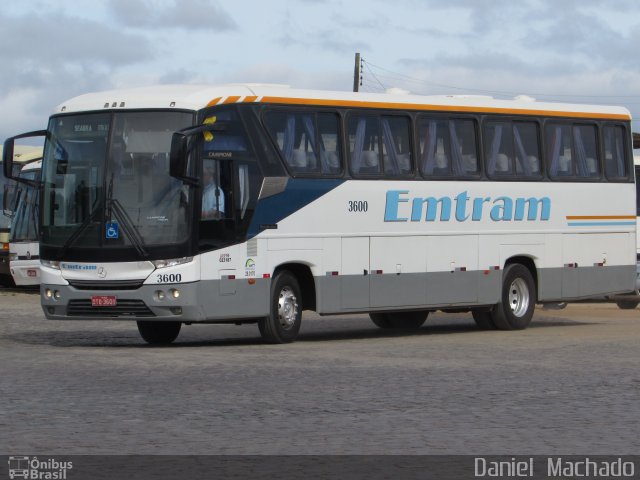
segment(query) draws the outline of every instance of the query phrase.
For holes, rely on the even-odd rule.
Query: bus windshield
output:
[[[169,155],[172,133],[193,123],[193,114],[182,112],[149,112],[96,113],[53,117],[50,122],[43,170],[42,243],[53,248],[62,248],[63,253],[70,248],[135,249],[140,253],[146,253],[145,247],[182,243],[188,239],[188,223],[191,194],[181,182],[169,176]]]

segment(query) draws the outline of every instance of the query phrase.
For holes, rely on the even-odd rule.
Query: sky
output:
[[[115,88],[160,84],[193,83],[217,84],[238,82],[286,84],[298,88],[352,91],[355,53],[359,52],[364,60],[361,91],[375,92],[396,89],[417,94],[483,94],[505,99],[524,94],[539,100],[626,106],[634,116],[633,130],[640,133],[640,1],[634,0],[272,0],[25,0],[3,3],[0,18],[0,140],[22,132],[44,128],[55,106],[76,95]]]

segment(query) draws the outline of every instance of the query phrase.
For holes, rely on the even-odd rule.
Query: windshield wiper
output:
[[[147,258],[149,254],[145,247],[144,241],[134,223],[129,216],[118,200],[113,198],[113,183],[114,175],[112,172],[107,190],[106,211],[106,216],[110,221],[113,215],[124,227],[123,231],[130,240],[136,250],[142,257]]]
[[[111,212],[122,225],[124,233],[125,233],[138,253],[141,257],[148,258],[149,254],[145,247],[144,241],[135,225],[125,210],[117,199],[108,198],[107,203],[109,210],[109,218],[111,218]]]
[[[58,256],[58,260],[62,260],[66,256],[67,251],[95,220],[100,209],[96,207],[92,211],[85,219],[80,225],[69,237],[60,250]]]

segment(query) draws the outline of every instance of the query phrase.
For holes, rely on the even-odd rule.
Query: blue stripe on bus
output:
[[[626,222],[622,222],[624,221],[618,222],[613,221],[611,222],[568,222],[568,226],[625,226],[636,225],[636,221]]]
[[[248,232],[248,238],[254,237],[262,231],[260,225],[274,225],[342,184],[345,181],[341,179],[289,179],[286,187],[283,192],[259,201]],[[320,221],[323,219],[310,219],[311,222]]]

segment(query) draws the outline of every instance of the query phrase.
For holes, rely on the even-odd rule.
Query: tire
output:
[[[275,344],[289,343],[294,341],[298,334],[301,325],[302,309],[302,296],[298,281],[295,276],[288,271],[283,270],[277,274],[273,280],[271,287],[271,296],[270,315],[259,320],[258,325],[261,334],[265,342]]]
[[[474,320],[477,326],[481,330],[495,330],[496,327],[493,321],[492,316],[490,311],[483,310],[473,309],[472,314]]]
[[[409,312],[398,312],[370,313],[369,315],[373,323],[380,328],[387,329],[419,329],[424,323],[428,316],[429,311],[411,311]]]
[[[629,309],[634,309],[638,306],[639,302],[634,300],[618,300],[617,299],[616,304],[619,308],[624,310]]]
[[[491,310],[491,318],[496,328],[500,330],[518,330],[527,328],[533,316],[537,295],[534,281],[529,269],[520,264],[515,263],[507,266],[504,271],[501,297],[501,301]]]
[[[177,337],[181,329],[182,323],[173,321],[138,321],[137,324],[140,335],[148,344],[155,345],[167,345],[172,343]]]

